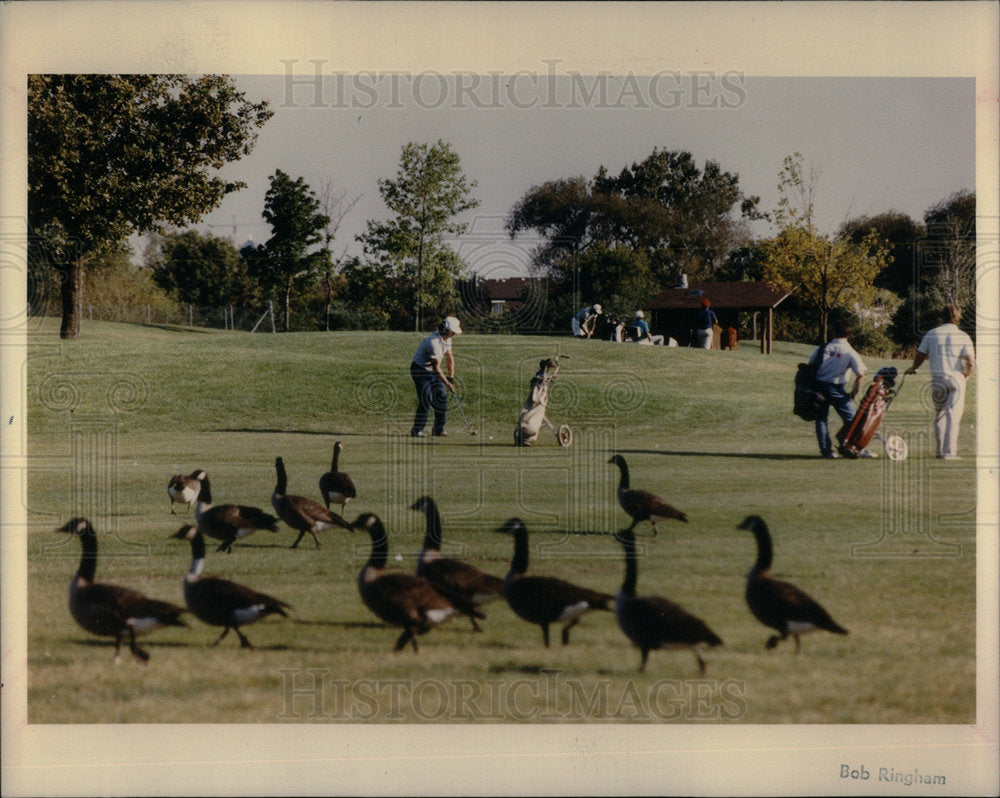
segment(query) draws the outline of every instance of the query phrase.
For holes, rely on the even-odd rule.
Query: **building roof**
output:
[[[707,297],[711,302],[712,307],[718,309],[759,309],[774,308],[789,296],[789,292],[779,292],[763,282],[753,281],[741,281],[737,282],[690,282],[687,288],[669,288],[662,291],[646,304],[647,309],[658,310],[694,309],[700,307],[701,298]]]
[[[532,287],[538,287],[542,284],[537,278],[523,277],[511,277],[500,279],[480,279],[477,283],[478,287],[491,300],[500,300],[509,301],[523,299],[525,289]]]

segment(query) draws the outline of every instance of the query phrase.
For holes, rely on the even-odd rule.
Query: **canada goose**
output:
[[[262,529],[277,532],[277,518],[254,507],[229,504],[213,506],[212,502],[210,481],[205,472],[201,472],[201,487],[195,507],[195,520],[198,528],[204,535],[222,541],[217,550],[230,552],[234,541]]]
[[[173,505],[175,503],[185,503],[189,511],[191,504],[197,500],[200,490],[202,477],[204,472],[197,470],[190,475],[177,474],[170,478],[167,489],[171,502],[171,514],[176,514]]]
[[[319,488],[328,509],[331,503],[341,504],[341,516],[345,510],[347,502],[356,497],[356,489],[352,478],[346,473],[338,470],[339,457],[343,447],[341,442],[337,441],[334,446],[332,464],[329,472],[322,475],[319,482]]]
[[[149,654],[136,644],[136,636],[167,626],[187,626],[179,616],[187,611],[183,608],[165,601],[151,599],[134,590],[116,585],[94,582],[98,547],[95,531],[86,518],[74,518],[55,531],[77,535],[81,539],[82,553],[79,568],[72,578],[69,591],[69,610],[76,623],[86,631],[99,636],[112,636],[116,638],[115,663],[120,662],[121,644],[127,635],[131,653],[143,663],[149,662]]]
[[[460,560],[441,557],[440,550],[442,540],[440,514],[434,500],[428,496],[422,496],[411,506],[412,510],[423,512],[426,517],[426,530],[422,549],[417,562],[417,575],[425,578],[440,591],[458,596],[467,603],[477,606],[499,598],[503,595],[503,580],[485,573],[473,565]],[[470,615],[474,631],[481,631],[475,617]]]
[[[779,635],[770,636],[765,646],[770,650],[790,634],[795,638],[797,653],[800,649],[800,635],[815,629],[826,630],[836,634],[847,635],[848,631],[837,624],[820,604],[796,586],[773,578],[769,574],[773,555],[772,539],[765,523],[761,517],[752,514],[742,521],[738,529],[750,530],[756,539],[758,554],[756,561],[748,576],[745,597],[752,614],[762,623],[778,631]]]
[[[620,481],[617,490],[618,501],[623,510],[634,519],[629,529],[631,532],[640,521],[650,520],[655,536],[658,532],[656,526],[657,522],[672,518],[680,521],[687,522],[687,515],[683,513],[648,491],[637,489],[629,489],[629,471],[625,459],[617,454],[609,459],[608,463],[617,465],[620,470]]]
[[[578,623],[581,616],[592,609],[610,611],[608,604],[613,596],[574,585],[561,579],[547,576],[526,576],[529,552],[527,528],[519,518],[511,518],[497,531],[514,535],[514,552],[509,571],[504,580],[504,595],[510,607],[520,618],[541,626],[545,647],[549,646],[549,625],[553,623],[564,623],[561,636],[563,646],[569,643],[569,630]]]
[[[698,647],[701,642],[713,647],[723,642],[703,621],[668,599],[658,596],[636,596],[638,568],[634,533],[630,530],[623,530],[615,537],[625,550],[626,575],[616,598],[616,614],[619,626],[625,634],[641,651],[640,672],[645,671],[649,651],[664,648],[690,648],[696,656],[701,675],[705,674],[705,664]]]
[[[291,547],[296,548],[307,531],[314,537],[316,550],[321,547],[316,532],[332,528],[336,526],[347,529],[351,529],[350,525],[338,515],[309,498],[287,494],[287,477],[282,457],[277,457],[275,463],[277,474],[277,482],[271,498],[272,505],[279,518],[289,526],[299,531],[299,535]]]
[[[372,544],[371,555],[359,575],[358,582],[360,594],[365,605],[382,620],[404,630],[395,644],[394,651],[400,651],[410,642],[415,652],[418,650],[416,636],[424,634],[433,627],[460,613],[470,614],[482,618],[483,614],[472,605],[444,595],[423,577],[399,571],[386,572],[384,568],[388,557],[388,540],[383,524],[375,514],[367,513],[358,516],[353,527],[368,530]]]
[[[194,525],[185,525],[171,537],[175,539],[186,539],[191,543],[192,564],[184,579],[183,590],[188,609],[205,624],[224,627],[223,632],[213,645],[218,645],[231,629],[235,631],[243,648],[252,648],[251,643],[240,630],[240,626],[251,624],[270,614],[277,614],[287,617],[285,609],[291,609],[290,605],[278,599],[233,582],[215,577],[202,577],[205,560],[205,545],[202,533]]]

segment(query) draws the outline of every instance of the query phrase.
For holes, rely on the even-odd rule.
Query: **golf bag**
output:
[[[843,426],[836,436],[839,442],[838,451],[845,458],[856,459],[878,433],[878,429],[889,406],[899,390],[895,385],[897,369],[893,367],[885,367],[877,372],[873,382],[866,392],[859,406],[858,411],[850,423]],[[892,459],[905,459],[905,452],[901,457]]]
[[[531,446],[537,441],[543,423],[554,431],[561,445],[568,446],[572,443],[572,432],[566,424],[556,429],[546,417],[546,411],[549,392],[559,368],[558,357],[542,359],[539,363],[539,368],[531,380],[528,396],[520,415],[519,421],[514,433],[514,441],[516,446]]]
[[[814,385],[817,366],[811,362],[799,364],[795,379],[793,407],[793,413],[806,421],[814,421],[826,400],[823,394],[815,390]]]

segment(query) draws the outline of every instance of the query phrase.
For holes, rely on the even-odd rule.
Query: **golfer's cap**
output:
[[[457,335],[462,333],[459,320],[457,317],[449,316],[442,321],[441,328],[445,331],[447,331]]]
[[[592,308],[595,312],[599,314],[602,312],[602,308],[600,304],[595,303],[592,307]]]
[[[635,317],[641,319],[645,318],[644,317],[644,312],[641,310],[637,310],[635,313]]]

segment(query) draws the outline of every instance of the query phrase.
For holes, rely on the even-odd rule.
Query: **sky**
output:
[[[269,177],[278,169],[304,180],[318,194],[326,184],[357,203],[344,219],[335,246],[336,254],[362,254],[354,236],[365,230],[366,220],[390,217],[379,195],[377,180],[396,176],[401,148],[408,142],[447,141],[458,154],[480,206],[459,218],[470,223],[469,234],[452,243],[474,271],[495,277],[526,273],[533,241],[530,234],[511,241],[503,230],[503,218],[526,191],[544,181],[581,175],[590,179],[603,164],[612,174],[650,155],[655,148],[690,151],[700,169],[709,159],[738,176],[743,193],[760,196],[762,209],[772,211],[778,202],[778,175],[785,157],[799,151],[807,167],[817,169],[816,210],[819,231],[832,234],[847,219],[896,210],[920,222],[927,209],[959,190],[975,190],[975,83],[968,78],[754,77],[732,70],[697,74],[547,75],[543,68],[528,74],[447,74],[428,70],[407,75],[347,74],[324,70],[312,74],[235,76],[250,100],[268,99],[275,114],[262,128],[254,152],[220,173],[248,184],[193,228],[232,238],[236,244],[265,241],[271,231],[261,217]],[[757,237],[774,232],[766,222],[752,226]]]

